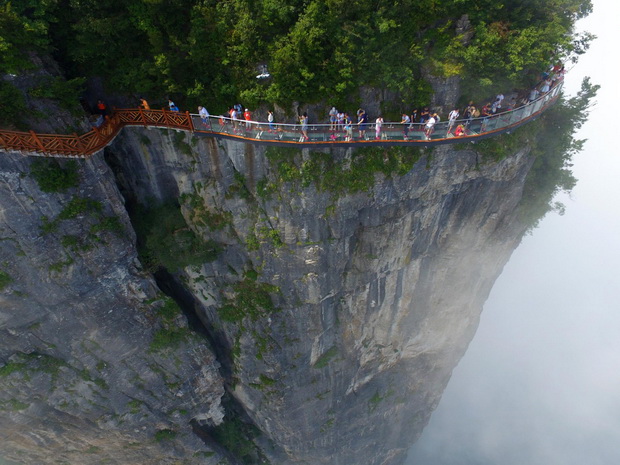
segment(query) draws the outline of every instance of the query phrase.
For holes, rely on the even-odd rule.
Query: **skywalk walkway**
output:
[[[506,133],[536,118],[558,100],[562,85],[561,81],[547,93],[535,100],[515,109],[487,117],[481,117],[468,120],[457,120],[449,135],[447,121],[436,123],[430,139],[425,136],[423,123],[406,124],[386,122],[382,125],[380,138],[375,140],[375,123],[366,124],[366,136],[360,139],[358,125],[353,125],[353,139],[347,140],[344,129],[332,130],[329,124],[309,124],[307,128],[308,140],[303,136],[301,125],[263,123],[212,116],[205,122],[196,114],[173,112],[165,110],[118,109],[101,125],[82,135],[39,134],[34,132],[0,131],[0,151],[11,153],[17,152],[27,156],[40,156],[60,158],[87,158],[109,145],[125,126],[136,126],[180,130],[189,132],[199,137],[209,137],[231,139],[249,143],[303,148],[320,147],[391,146],[430,146],[455,143],[473,142]],[[452,134],[459,123],[467,127],[465,135],[457,137]]]

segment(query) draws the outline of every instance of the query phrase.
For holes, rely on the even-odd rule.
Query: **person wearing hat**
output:
[[[251,122],[250,124],[251,118],[251,114],[248,108],[245,108],[244,117],[244,118],[246,121],[246,130],[249,130],[251,127]]]

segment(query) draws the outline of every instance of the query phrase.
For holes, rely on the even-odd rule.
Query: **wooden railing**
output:
[[[39,134],[34,132],[0,131],[0,150],[7,152],[20,152],[26,155],[39,155],[55,157],[80,158],[86,158],[110,144],[124,126],[135,125],[176,129],[188,131],[193,131],[192,119],[189,113],[178,113],[161,110],[115,110],[113,114],[104,120],[103,124],[82,135]]]
[[[486,117],[458,121],[454,124],[443,122],[436,124],[431,135],[426,135],[422,124],[383,123],[379,137],[375,139],[375,124],[367,123],[365,134],[359,133],[359,126],[355,125],[355,136],[351,139],[342,128],[334,128],[328,124],[309,125],[303,128],[298,124],[275,124],[236,120],[224,117],[210,117],[205,124],[199,115],[164,110],[116,109],[101,125],[82,135],[39,134],[34,132],[0,131],[0,152],[19,152],[25,155],[70,158],[86,158],[99,151],[111,143],[124,126],[141,126],[181,130],[208,137],[229,138],[252,143],[276,145],[320,146],[397,145],[434,145],[467,141],[474,141],[507,132],[535,118],[557,101],[562,85],[560,81],[551,91],[535,100],[513,110]],[[458,124],[463,124],[466,128],[465,135],[455,138],[453,131]]]

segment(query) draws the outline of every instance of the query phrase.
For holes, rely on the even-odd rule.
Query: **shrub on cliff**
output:
[[[154,207],[148,208],[140,206],[132,213],[132,219],[138,238],[138,245],[141,262],[148,268],[155,270],[160,267],[167,268],[171,273],[191,265],[199,265],[214,260],[219,252],[220,248],[214,241],[204,240],[195,234],[188,226],[177,204],[167,203]]]
[[[1,291],[12,282],[12,280],[11,276],[7,273],[3,271],[0,271],[0,291]]]
[[[77,163],[72,160],[65,163],[61,166],[56,160],[37,159],[30,165],[30,174],[33,176],[39,187],[44,192],[62,192],[79,185],[79,176],[77,170]]]

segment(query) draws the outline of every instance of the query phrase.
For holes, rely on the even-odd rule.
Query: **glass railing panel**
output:
[[[226,117],[210,117],[206,126],[198,115],[192,115],[192,120],[196,131],[222,133],[250,139],[292,142],[304,142],[300,124],[273,123],[273,127],[266,122],[254,122],[248,123],[242,119],[234,121]],[[561,90],[562,82],[551,89],[549,93],[532,102],[515,109],[484,118],[479,117],[469,120],[457,120],[453,126],[450,135],[448,131],[449,125],[448,121],[441,121],[435,125],[431,139],[440,139],[452,137],[454,132],[460,123],[467,128],[467,135],[476,135],[498,130],[518,123],[551,104]],[[382,127],[380,139],[388,141],[420,141],[427,140],[424,132],[425,124],[417,123],[405,125],[398,122],[385,122]],[[307,133],[309,142],[336,142],[349,140],[346,132],[341,125],[333,131],[330,124],[308,124]],[[367,123],[364,139],[370,141],[375,140],[375,123]],[[351,141],[361,141],[358,124],[353,124]]]

